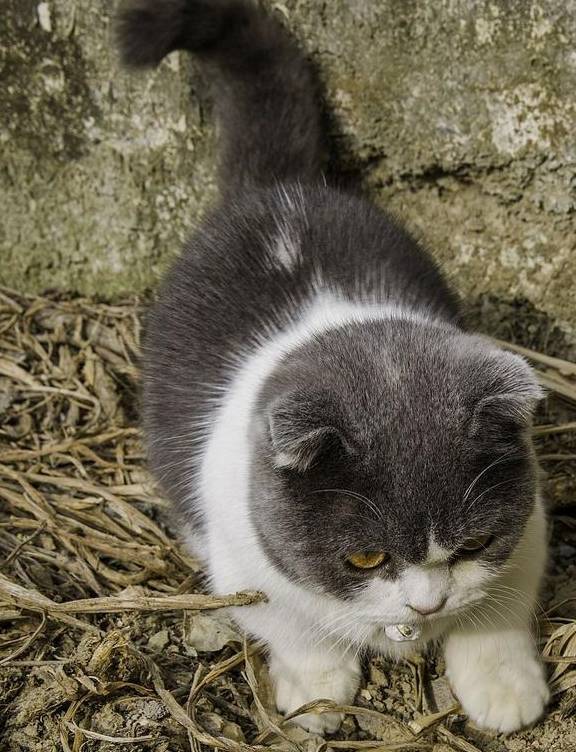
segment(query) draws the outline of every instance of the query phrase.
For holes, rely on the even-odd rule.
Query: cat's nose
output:
[[[432,606],[428,607],[421,605],[416,606],[412,604],[407,604],[411,609],[420,615],[425,616],[431,615],[438,612],[443,608],[447,601],[447,597],[444,597],[439,603]]]

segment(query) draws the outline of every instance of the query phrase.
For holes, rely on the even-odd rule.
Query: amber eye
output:
[[[387,555],[383,552],[377,551],[366,551],[364,552],[356,552],[351,554],[346,557],[346,561],[355,568],[362,569],[373,569],[381,565],[387,559]]]
[[[489,546],[493,539],[493,535],[484,535],[466,540],[460,547],[459,552],[463,554],[467,554],[476,552],[485,549]]]

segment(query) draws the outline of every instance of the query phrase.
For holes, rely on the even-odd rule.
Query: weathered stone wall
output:
[[[287,0],[273,3],[307,45],[324,74],[329,98],[336,112],[345,152],[357,159],[374,199],[398,212],[425,235],[463,293],[491,291],[504,297],[524,296],[576,334],[576,232],[576,0]],[[2,230],[0,237],[0,281],[27,291],[55,287],[110,294],[152,286],[213,196],[215,146],[211,121],[197,95],[198,84],[187,58],[174,55],[155,72],[135,77],[120,71],[110,41],[111,0],[2,0],[0,52]]]

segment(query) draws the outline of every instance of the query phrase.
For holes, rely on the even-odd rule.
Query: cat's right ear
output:
[[[268,411],[269,432],[274,466],[279,469],[288,469],[300,472],[304,472],[309,469],[327,454],[338,451],[353,452],[353,447],[346,437],[340,425],[341,419],[328,398],[324,395],[309,395],[294,393],[279,398],[273,402]]]
[[[484,364],[489,380],[485,395],[481,398],[475,407],[471,427],[473,435],[486,437],[491,441],[506,445],[517,440],[518,436],[530,428],[537,404],[545,395],[534,371],[522,357],[506,351],[494,351],[490,362]]]

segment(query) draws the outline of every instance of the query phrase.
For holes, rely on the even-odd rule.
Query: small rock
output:
[[[155,652],[161,652],[165,649],[169,642],[170,638],[169,633],[167,629],[162,629],[150,637],[147,642],[148,647]]]
[[[312,734],[294,723],[285,726],[283,730],[290,741],[294,742],[301,748],[305,750],[317,750],[320,745],[324,744],[324,739],[316,734]],[[287,742],[283,739],[277,743],[278,748],[293,750],[293,745],[287,746]]]
[[[429,706],[430,712],[442,712],[454,706],[457,701],[452,692],[448,680],[444,675],[431,681],[431,702],[426,704]]]
[[[391,715],[383,714],[379,716],[371,715],[363,715],[359,714],[357,717],[358,726],[364,731],[379,740],[389,744],[401,742],[407,740],[406,728],[401,724]]]
[[[235,626],[231,620],[222,614],[212,615],[207,615],[199,613],[195,613],[190,616],[185,633],[185,642],[200,652],[215,652],[220,650],[229,643],[241,643],[242,639]]]
[[[142,708],[142,712],[145,717],[151,720],[159,721],[160,720],[168,715],[168,712],[165,706],[161,703],[155,700],[149,700],[143,704]]]
[[[224,722],[222,718],[217,714],[213,712],[205,712],[198,715],[198,720],[202,727],[210,734],[214,736],[219,736],[223,734]]]
[[[382,668],[373,662],[372,662],[369,669],[370,673],[370,678],[373,683],[379,686],[386,687],[388,686],[388,678]]]
[[[411,695],[412,693],[412,689],[411,684],[405,681],[401,681],[399,685],[401,690],[404,695]]]
[[[227,738],[242,744],[246,742],[245,738],[244,733],[241,728],[238,724],[230,721],[226,721],[222,728],[222,735]]]

